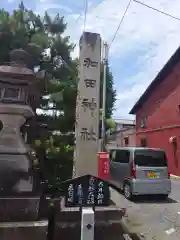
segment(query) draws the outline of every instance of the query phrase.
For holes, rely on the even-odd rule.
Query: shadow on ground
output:
[[[132,201],[132,202],[137,203],[151,203],[153,204],[155,203],[164,204],[162,203],[167,204],[177,203],[179,202],[169,197],[165,199],[161,196],[157,195],[143,195],[141,196],[135,196]],[[123,195],[123,192],[119,189],[117,187],[111,186],[112,188],[120,194]]]
[[[177,203],[177,201],[173,199],[168,197],[169,198],[163,199],[163,197],[156,195],[146,195],[144,196],[136,196],[133,200],[134,203],[153,203],[151,204],[157,203],[161,204],[165,203],[163,204],[173,203]]]

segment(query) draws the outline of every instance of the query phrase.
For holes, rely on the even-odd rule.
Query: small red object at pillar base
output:
[[[109,154],[106,152],[99,152],[98,155],[98,178],[105,180],[109,180],[110,176],[110,165]]]

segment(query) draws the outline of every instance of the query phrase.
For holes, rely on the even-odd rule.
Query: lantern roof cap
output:
[[[31,55],[24,50],[22,49],[15,49],[11,51],[9,55],[10,55],[10,63],[6,64],[0,66],[0,74],[7,75],[9,75],[10,74],[24,77],[29,76],[35,77],[35,74],[32,69],[29,69],[28,66],[30,63],[32,58]]]

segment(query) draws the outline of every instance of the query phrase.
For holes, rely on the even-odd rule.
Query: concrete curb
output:
[[[170,175],[171,179],[179,179],[180,181],[180,176],[172,175],[173,174]]]

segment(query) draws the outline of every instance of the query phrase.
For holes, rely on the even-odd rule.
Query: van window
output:
[[[124,163],[128,163],[129,161],[130,152],[126,150],[116,150],[114,156],[114,158],[112,160],[115,162]]]
[[[167,160],[165,152],[161,151],[149,150],[136,150],[134,154],[134,161],[135,165],[142,166],[147,166],[162,167],[167,166]]]

